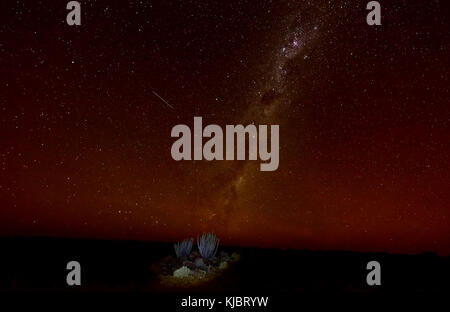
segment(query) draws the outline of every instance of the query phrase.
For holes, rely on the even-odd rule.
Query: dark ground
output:
[[[343,295],[354,294],[370,295],[415,294],[450,294],[450,258],[437,256],[430,252],[418,255],[396,255],[380,253],[364,253],[337,251],[307,251],[225,247],[218,248],[230,252],[238,251],[242,258],[220,277],[210,283],[187,289],[171,289],[161,287],[155,274],[149,270],[149,266],[165,256],[173,254],[173,244],[140,242],[34,238],[7,239],[3,238],[0,242],[1,246],[0,269],[0,292],[16,295],[33,292],[37,292],[41,294],[56,293],[63,296],[75,294],[83,296],[93,293],[106,294],[137,294],[152,296],[161,300],[177,301],[189,295],[200,297],[222,295],[283,296],[292,300],[308,294],[338,293]],[[66,283],[66,263],[72,260],[80,261],[81,266],[82,286],[69,287]],[[366,263],[372,260],[380,261],[382,286],[366,286]]]

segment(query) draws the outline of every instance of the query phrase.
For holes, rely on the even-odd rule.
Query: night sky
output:
[[[444,1],[382,1],[382,26],[367,26],[367,1],[256,1],[252,0],[208,1],[81,1],[82,26],[66,25],[66,1],[0,1],[0,236],[42,236],[171,241],[209,231],[215,232],[224,244],[405,253],[429,251],[450,255],[450,133],[449,87],[450,11]],[[260,172],[260,161],[174,161],[171,156],[171,128],[178,124],[193,126],[193,116],[203,116],[203,124],[280,124],[280,163],[277,171]]]

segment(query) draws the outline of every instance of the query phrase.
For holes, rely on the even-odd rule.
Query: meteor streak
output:
[[[172,109],[174,109],[174,107],[170,104],[158,94],[154,91],[151,92],[166,104],[166,105]]]

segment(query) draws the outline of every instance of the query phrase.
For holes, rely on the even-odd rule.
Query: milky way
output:
[[[278,124],[283,121],[283,116],[279,116],[279,106],[290,107],[295,92],[291,92],[286,81],[288,78],[288,67],[291,62],[298,62],[297,57],[301,60],[306,60],[308,56],[305,53],[302,59],[301,55],[304,51],[313,49],[314,40],[318,37],[318,33],[319,28],[318,23],[321,22],[321,15],[315,16],[315,24],[303,17],[302,12],[307,12],[312,9],[301,6],[293,8],[289,16],[286,16],[282,26],[275,31],[281,40],[273,44],[272,51],[269,51],[268,57],[273,59],[273,65],[266,73],[265,78],[266,84],[262,83],[263,87],[258,93],[262,96],[251,99],[250,106],[245,118],[242,122],[245,124]],[[226,226],[245,227],[245,223],[233,222],[234,214],[235,209],[246,210],[245,204],[239,203],[239,195],[244,192],[247,192],[246,185],[258,185],[260,182],[258,176],[253,173],[255,169],[255,164],[248,162],[244,164],[233,165],[235,173],[230,182],[223,182],[224,188],[219,194],[216,205],[211,210],[211,214],[212,218],[225,218],[225,222]],[[250,211],[249,214],[254,214],[254,211]]]

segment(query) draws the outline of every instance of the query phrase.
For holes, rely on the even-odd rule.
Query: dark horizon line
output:
[[[248,249],[260,249],[302,252],[335,253],[369,254],[396,256],[433,256],[443,258],[450,258],[450,254],[441,254],[435,251],[429,250],[424,250],[413,253],[403,253],[383,251],[369,251],[367,250],[363,251],[359,250],[331,249],[317,249],[289,247],[278,247],[272,246],[268,247],[252,245],[240,245],[226,244],[219,244],[227,248]],[[16,236],[0,235],[0,241],[26,240],[71,241],[107,242],[114,243],[130,243],[153,244],[162,244],[167,245],[176,243],[176,241],[160,240],[153,240],[145,239],[141,240],[135,239],[111,238],[96,238],[80,237],[58,236]]]

